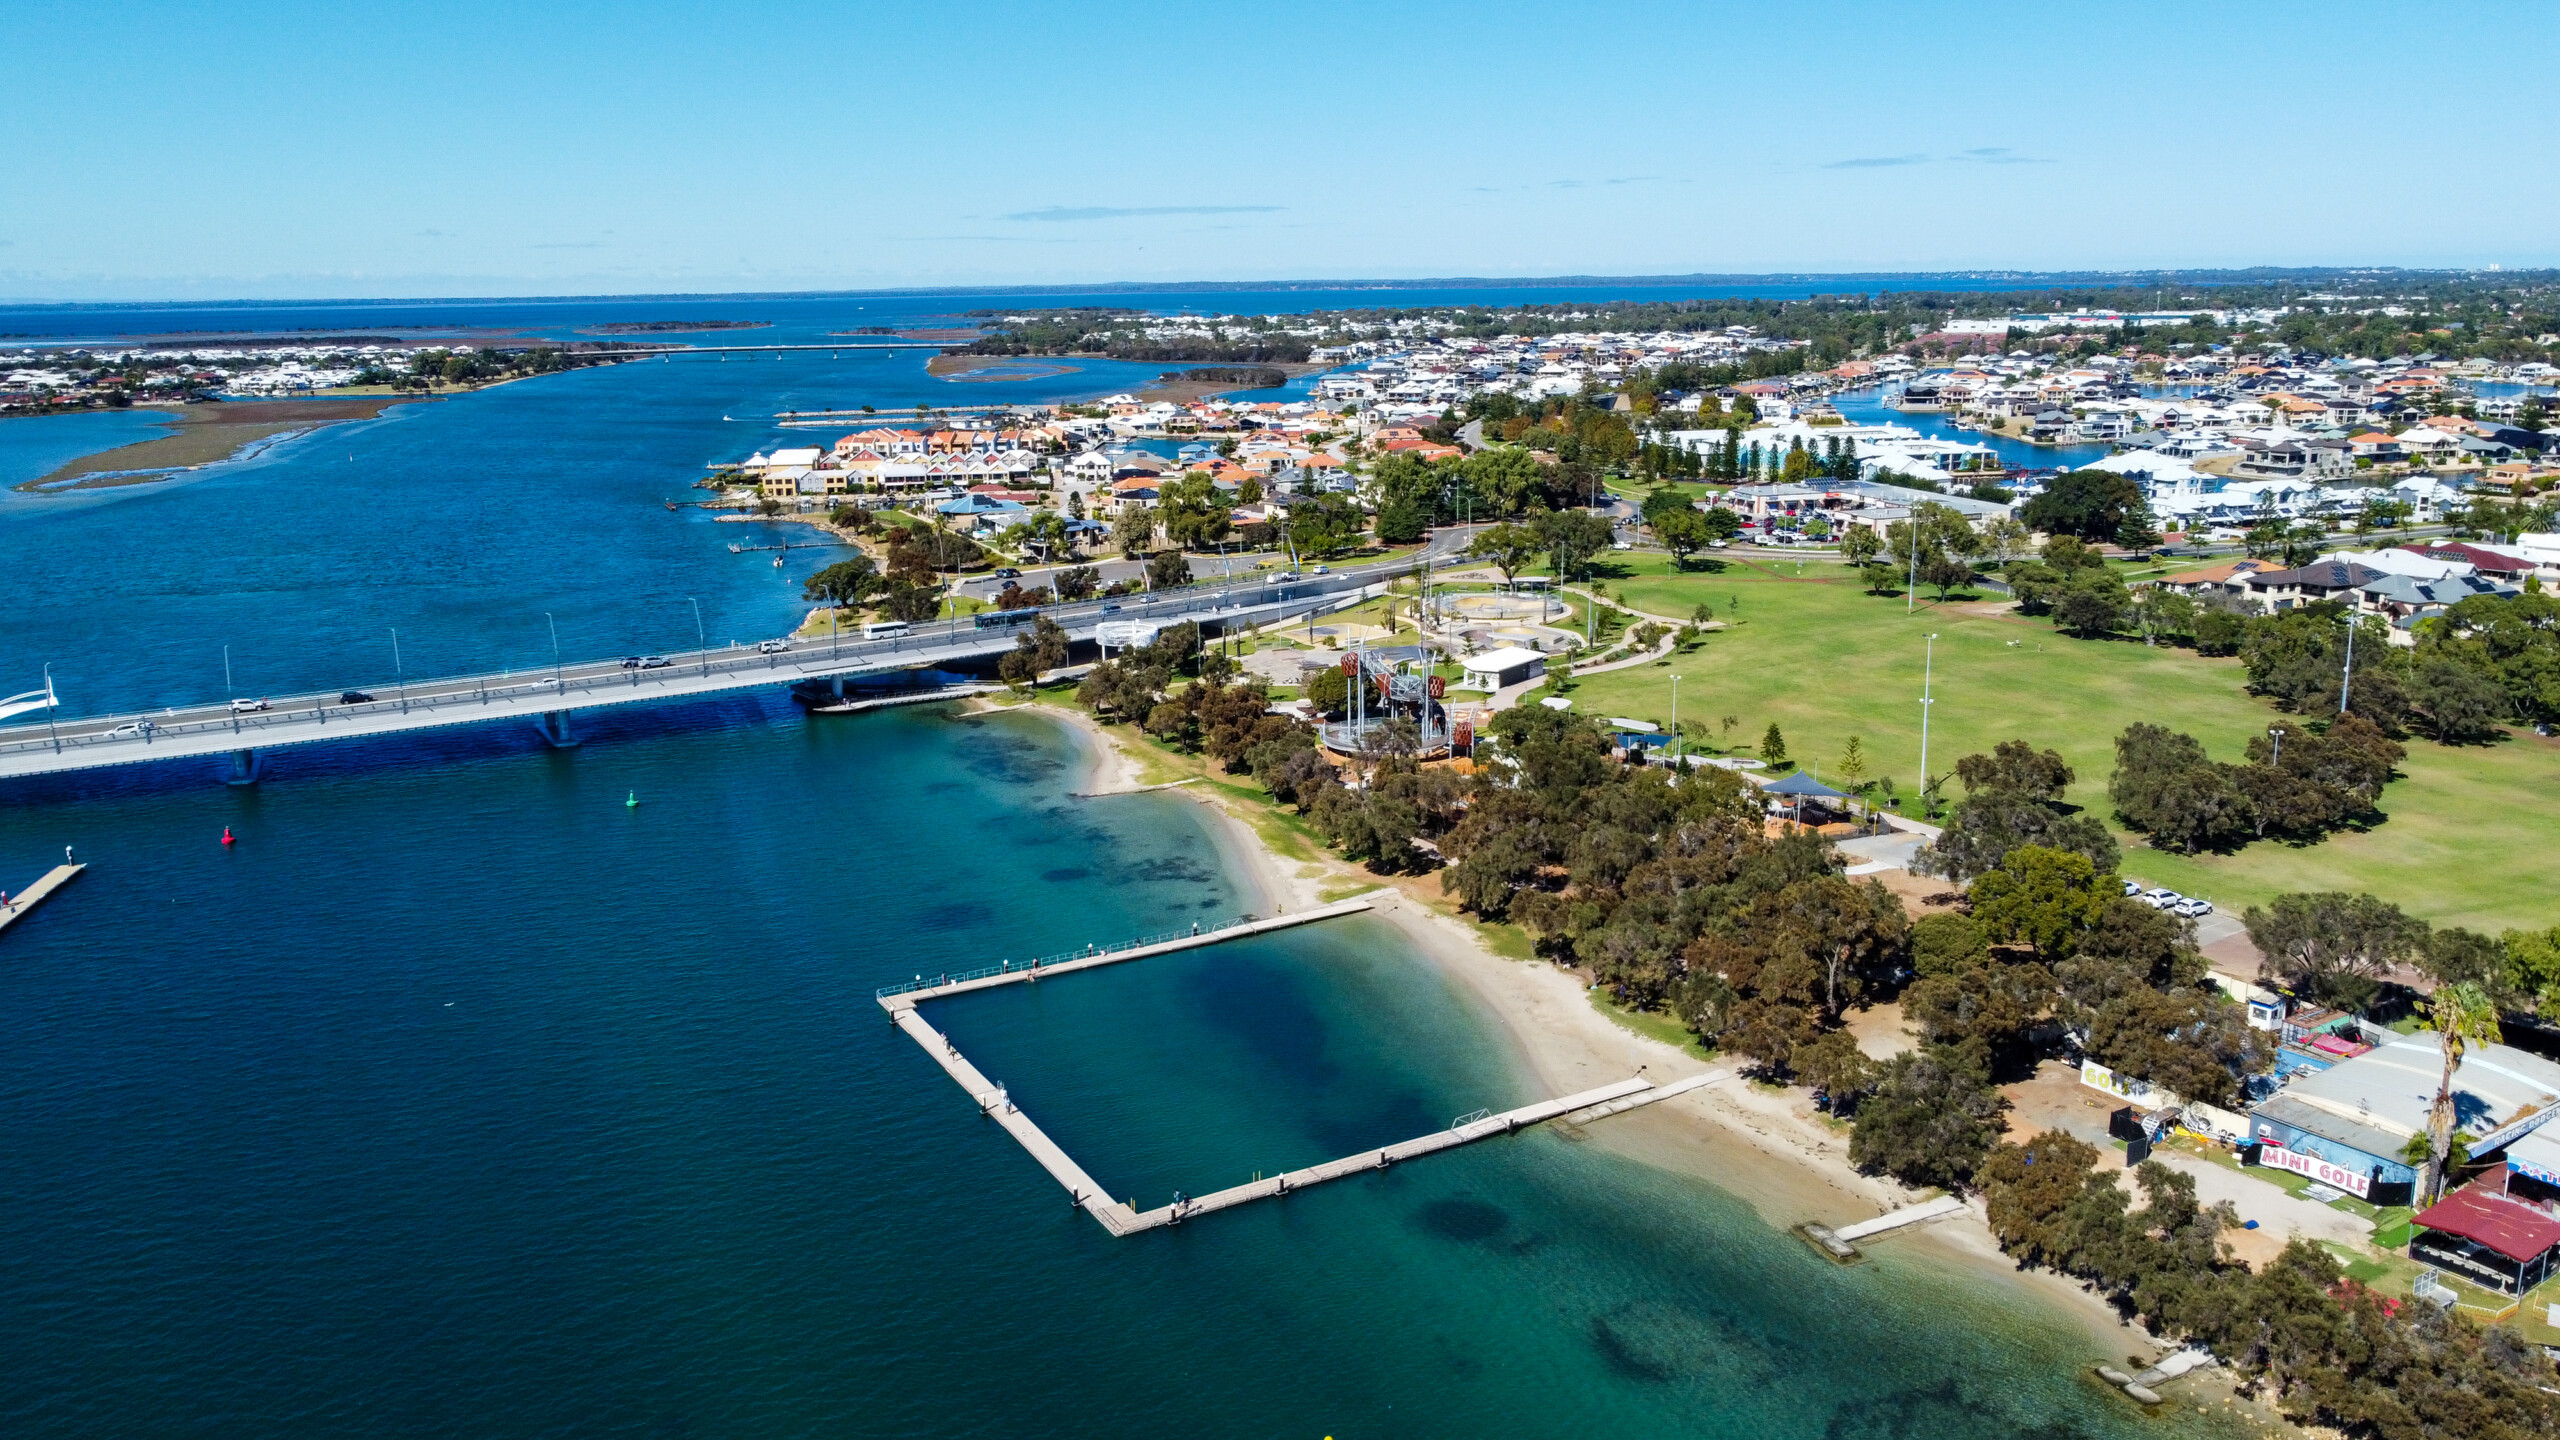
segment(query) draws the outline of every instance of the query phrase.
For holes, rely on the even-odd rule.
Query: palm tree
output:
[[[2423,1188],[2423,1203],[2430,1205],[2440,1198],[2455,1119],[2453,1084],[2455,1071],[2466,1049],[2501,1041],[2497,1006],[2478,984],[2463,982],[2441,988],[2427,1004],[2429,1025],[2440,1033],[2443,1062],[2440,1084],[2429,1115],[2429,1149]]]

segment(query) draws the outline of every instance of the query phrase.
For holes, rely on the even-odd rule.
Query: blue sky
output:
[[[5,32],[14,138],[0,153],[0,297],[23,299],[584,293],[1148,280],[2331,264],[2548,265],[2560,261],[2560,198],[2549,184],[2547,68],[2560,28],[2551,5],[1785,5],[578,5],[12,6]]]

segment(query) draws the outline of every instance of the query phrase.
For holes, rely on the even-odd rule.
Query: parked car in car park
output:
[[[2177,892],[2164,888],[2156,888],[2145,892],[2140,898],[2155,909],[2168,909],[2186,898]]]
[[[2122,881],[2124,895],[2129,898],[2141,896],[2143,887],[2137,882],[2129,879]]]
[[[2173,908],[2175,913],[2188,918],[2200,918],[2213,914],[2215,908],[2210,902],[2194,897],[2188,897],[2178,902]]]

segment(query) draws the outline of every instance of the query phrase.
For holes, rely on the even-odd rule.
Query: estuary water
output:
[[[439,1435],[2104,1436],[2157,1433],[2079,1377],[2091,1346],[1998,1285],[1899,1258],[1837,1269],[1712,1187],[1541,1130],[1130,1240],[1110,1240],[879,1011],[872,988],[909,974],[1060,949],[1250,909],[1190,802],[1159,794],[1076,801],[1076,737],[1037,716],[960,717],[937,707],[818,722],[754,698],[593,719],[584,748],[556,753],[513,731],[315,752],[285,781],[234,792],[180,768],[126,772],[0,806],[0,872],[29,878],[67,843],[94,866],[0,946],[0,1222],[0,1430],[18,1437]],[[936,1004],[926,1013],[1111,1189],[1148,1205],[1434,1129],[1459,1112],[1535,1098],[1487,1017],[1381,923],[1356,920]]]
[[[815,720],[774,693],[581,715],[582,748],[554,753],[520,725],[283,750],[254,789],[188,762],[0,785],[0,887],[20,888],[71,845],[92,869],[0,939],[0,1431],[12,1437],[235,1436],[2110,1436],[2184,1431],[2191,1417],[2143,1421],[2085,1379],[2088,1340],[2014,1288],[1882,1245],[1874,1263],[1839,1270],[1711,1185],[1542,1130],[1126,1241],[1108,1239],[878,1011],[872,990],[908,974],[1066,949],[1253,909],[1190,801],[1158,794],[1079,801],[1076,737],[1040,717],[930,708]],[[409,674],[549,662],[551,621],[570,655],[689,645],[775,633],[824,551],[729,555],[740,526],[662,508],[706,464],[773,443],[775,410],[955,400],[911,355],[693,363],[577,372],[396,411],[163,487],[0,501],[0,694],[31,686],[47,661],[75,711],[176,702],[235,693],[363,683]],[[1391,1141],[1538,1095],[1488,1016],[1382,924],[1354,920],[940,1004],[927,1013],[1112,1190],[1147,1205]],[[0,465],[52,465],[44,455],[127,419],[0,424]]]

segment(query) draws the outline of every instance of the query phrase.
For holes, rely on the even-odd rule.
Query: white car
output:
[[[2177,892],[2164,888],[2156,888],[2145,893],[2139,898],[2156,909],[2168,909],[2182,901],[2185,897]]]
[[[2137,881],[2130,880],[2122,881],[2124,897],[2133,898],[2141,896],[2142,888]]]
[[[2176,914],[2189,918],[2201,918],[2213,914],[2215,907],[2209,902],[2199,898],[2190,897],[2177,902],[2172,908]]]
[[[264,698],[255,699],[236,699],[231,702],[230,708],[233,714],[245,714],[265,711],[270,709],[270,702]]]
[[[136,738],[148,736],[156,728],[148,719],[119,726],[107,732],[107,738],[113,739],[124,738]]]
[[[759,643],[757,648],[759,653],[770,654],[787,653],[791,647],[791,642],[783,639],[769,639]]]

